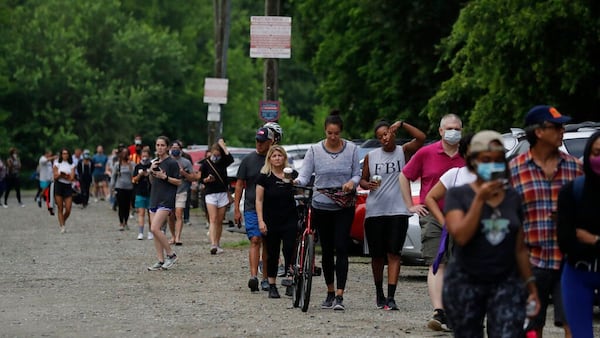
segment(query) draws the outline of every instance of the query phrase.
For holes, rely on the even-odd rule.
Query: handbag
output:
[[[322,188],[316,190],[329,198],[337,205],[342,208],[354,207],[356,202],[356,192],[355,190],[348,192],[343,191],[339,188]]]
[[[217,176],[218,178],[225,187],[228,198],[229,204],[228,202],[227,207],[234,203],[234,198],[228,186],[220,175],[219,173],[213,165],[210,160],[205,161],[209,164]]]

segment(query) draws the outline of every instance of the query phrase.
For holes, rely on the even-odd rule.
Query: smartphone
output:
[[[507,179],[506,172],[504,171],[496,171],[491,173],[491,180],[505,180]]]
[[[509,181],[505,171],[497,171],[491,173],[491,180],[494,181],[498,180],[502,182],[503,186],[503,189],[507,189],[509,186]]]
[[[159,166],[155,166],[155,168],[154,166],[152,170],[155,171],[160,171],[161,170]]]

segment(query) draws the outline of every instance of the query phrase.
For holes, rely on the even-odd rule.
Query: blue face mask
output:
[[[506,164],[503,162],[489,162],[487,163],[478,163],[476,171],[478,176],[485,181],[491,181],[494,173],[504,173],[506,169]]]
[[[181,150],[177,149],[172,149],[170,152],[172,156],[173,156],[177,157],[181,155]]]

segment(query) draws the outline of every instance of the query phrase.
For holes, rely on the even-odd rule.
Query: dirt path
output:
[[[105,202],[93,203],[85,210],[76,205],[67,224],[67,234],[60,234],[56,219],[33,203],[31,193],[25,193],[24,201],[29,202],[25,208],[18,207],[14,200],[9,200],[9,209],[0,208],[0,254],[3,264],[0,280],[0,336],[30,337],[35,336],[65,337],[172,336],[235,337],[244,336],[347,336],[449,337],[451,335],[429,331],[424,325],[430,314],[426,285],[426,272],[423,268],[403,267],[396,297],[401,311],[389,312],[375,309],[373,285],[368,260],[362,257],[351,257],[350,272],[345,299],[347,309],[344,314],[317,308],[326,293],[322,277],[315,277],[311,306],[307,314],[291,307],[291,299],[284,296],[277,300],[268,299],[266,292],[251,294],[248,289],[247,249],[235,247],[246,239],[244,235],[224,231],[225,254],[210,256],[204,221],[196,210],[192,211],[192,226],[186,226],[182,238],[184,245],[176,248],[180,259],[172,271],[148,272],[145,268],[155,261],[153,244],[149,240],[136,241],[135,221],[130,221],[131,231],[117,232],[117,216]],[[560,330],[550,327],[544,337],[561,337]],[[596,334],[600,334],[600,325],[596,322]]]

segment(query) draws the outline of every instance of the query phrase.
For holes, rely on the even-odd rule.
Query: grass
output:
[[[241,239],[243,240],[239,240],[236,242],[231,242],[223,243],[223,247],[226,248],[234,248],[238,249],[249,248],[250,242],[248,239]]]

